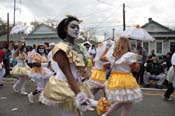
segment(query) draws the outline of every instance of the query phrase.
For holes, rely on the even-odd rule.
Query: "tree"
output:
[[[34,21],[29,24],[34,26],[34,28],[40,25],[41,23],[35,20],[36,21]]]
[[[5,23],[0,17],[0,35],[3,35],[8,33],[8,29],[6,21]],[[12,27],[12,25],[9,25],[9,29],[13,28]]]
[[[55,19],[47,19],[43,22],[46,24],[54,28],[57,26],[59,21]]]

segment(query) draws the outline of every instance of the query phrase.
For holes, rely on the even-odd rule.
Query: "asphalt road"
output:
[[[58,112],[57,108],[53,107],[49,107],[41,104],[37,102],[37,97],[35,98],[35,102],[34,104],[30,104],[28,101],[28,100],[27,96],[21,95],[13,92],[12,88],[13,80],[5,80],[4,84],[6,85],[2,88],[0,88],[0,116],[59,116],[59,112]],[[162,100],[162,97],[164,93],[164,91],[156,90],[143,90],[144,98],[145,99],[141,102],[137,104],[134,104],[133,113],[132,111],[132,116],[175,116],[175,101],[169,101],[169,102]],[[26,87],[27,91],[29,92],[34,90],[35,84],[30,81],[28,81]],[[94,111],[89,111],[84,113],[84,116],[97,116],[96,112]],[[120,112],[120,110],[119,110],[110,115],[111,116],[119,116]],[[99,92],[96,97],[97,99],[101,94],[101,92]],[[173,96],[175,96],[174,93]]]

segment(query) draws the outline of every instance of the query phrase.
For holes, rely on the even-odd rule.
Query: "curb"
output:
[[[15,81],[17,79],[15,78],[3,78],[3,81]]]
[[[142,86],[141,90],[148,91],[166,91],[168,89],[163,89],[151,88],[143,88]],[[14,81],[17,79],[15,78],[3,78],[3,81],[8,81],[6,82]]]
[[[141,88],[141,90],[150,91],[166,91],[168,89],[163,89],[151,88]]]

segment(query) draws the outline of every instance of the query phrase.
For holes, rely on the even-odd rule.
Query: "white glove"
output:
[[[174,79],[172,83],[174,88],[175,88],[175,81]]]
[[[41,63],[41,66],[44,67],[48,67],[48,63]]]
[[[3,68],[1,64],[0,65],[0,69],[2,69]]]
[[[87,97],[85,93],[83,92],[79,92],[76,96],[75,100],[76,102],[77,107],[79,110],[84,112],[84,111],[88,110],[89,106],[88,98]]]
[[[112,46],[112,42],[110,41],[106,41],[105,47],[108,48],[110,48]]]

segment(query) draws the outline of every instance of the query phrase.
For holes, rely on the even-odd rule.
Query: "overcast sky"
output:
[[[91,27],[95,28],[97,30],[102,32],[103,33],[105,32],[110,33],[113,27],[117,30],[122,30],[123,21],[122,16],[122,11],[123,7],[122,4],[125,3],[126,19],[126,24],[127,26],[131,26],[137,24],[142,25],[148,22],[148,18],[152,18],[156,21],[164,25],[169,26],[174,26],[175,24],[175,0],[20,0],[16,0],[17,4],[16,7],[22,11],[16,10],[16,20],[18,21],[29,22],[34,20],[38,20],[40,21],[44,19],[55,19],[60,20],[65,17],[66,14],[69,14],[74,15],[78,17],[83,20],[82,27],[83,29],[87,29]],[[4,20],[6,20],[6,16],[8,11],[10,14],[10,20],[12,24],[13,22],[13,8],[14,0],[0,0],[0,17]]]

